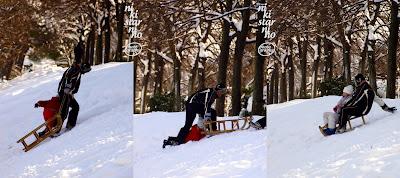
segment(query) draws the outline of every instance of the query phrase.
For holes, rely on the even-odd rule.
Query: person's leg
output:
[[[61,112],[60,114],[63,122],[67,117],[69,109],[70,97],[69,99],[68,95],[62,94],[60,94],[61,104]]]
[[[266,127],[266,117],[264,117],[256,121],[261,127],[262,129]]]
[[[190,129],[196,116],[195,107],[197,106],[192,104],[187,104],[186,109],[186,117],[185,124],[180,130],[177,136],[177,140],[179,143],[180,144],[184,143],[186,137],[189,132]]]
[[[75,99],[71,95],[70,100],[69,106],[72,108],[70,112],[69,113],[67,125],[67,129],[73,129],[71,128],[75,127],[79,111],[79,105]]]
[[[330,114],[328,114],[332,112],[324,112],[323,115],[323,124],[324,126],[328,124],[328,119]]]
[[[333,129],[337,128],[336,127],[336,125],[339,115],[336,113],[331,112],[327,113],[327,120],[328,128]]]
[[[342,107],[338,120],[339,127],[338,128],[339,130],[340,128],[343,132],[348,121],[351,116],[353,116],[358,115],[360,108],[352,107],[344,107],[343,109]]]
[[[216,111],[217,110],[211,109],[210,114],[211,112],[211,121],[216,121],[217,120]],[[217,123],[215,122],[213,123],[212,124],[212,130],[217,130]]]

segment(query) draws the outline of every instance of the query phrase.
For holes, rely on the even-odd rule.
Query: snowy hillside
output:
[[[395,178],[400,177],[400,132],[400,112],[392,114],[384,111],[375,103],[366,118],[367,125],[355,128],[355,130],[343,134],[326,137],[322,136],[318,128],[322,121],[322,114],[326,111],[331,111],[333,107],[340,98],[336,96],[329,96],[315,99],[303,100],[296,100],[286,103],[273,105],[269,105],[268,108],[268,177],[337,177],[352,178],[356,177],[371,178],[381,177],[390,178]],[[390,106],[395,106],[400,109],[400,100],[394,100],[386,99],[385,102]],[[361,119],[352,120],[352,127],[361,125]]]
[[[33,108],[35,101],[49,99],[56,94],[58,83],[65,69],[56,67],[47,61],[34,67],[34,71],[0,85],[0,111],[1,115],[0,134],[0,169],[1,177],[11,178],[16,177],[38,177],[42,178],[57,177],[82,177],[86,178],[117,177],[133,177],[132,167],[133,163],[132,150],[133,146],[132,129],[132,63],[112,63],[94,67],[92,71],[82,76],[80,91],[75,96],[80,105],[80,110],[76,127],[70,131],[56,138],[46,140],[28,152],[24,152],[22,144],[16,144],[17,140],[39,125],[44,122],[42,116],[43,108]]]
[[[219,178],[232,177],[255,178],[265,178],[267,157],[266,152],[266,130],[248,130],[219,135],[203,139],[197,142],[190,142],[179,146],[162,149],[162,141],[169,136],[176,136],[179,130],[184,125],[185,116],[185,112],[173,113],[156,112],[140,115],[134,115],[134,177],[141,178],[154,177],[161,178],[166,177],[177,178],[212,177]]]

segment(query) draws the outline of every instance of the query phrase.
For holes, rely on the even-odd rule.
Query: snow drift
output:
[[[132,124],[132,90],[133,86],[132,63],[114,63],[93,67],[92,71],[82,76],[80,90],[75,96],[80,105],[80,110],[76,127],[70,131],[56,138],[46,140],[28,152],[22,150],[23,146],[15,142],[37,126],[44,122],[42,116],[42,108],[33,108],[34,103],[38,100],[49,99],[56,94],[58,83],[65,69],[56,67],[48,61],[36,66],[34,71],[0,85],[0,111],[1,115],[0,134],[0,167],[1,177],[97,177],[133,177],[133,162],[132,151],[133,147]],[[65,121],[62,129],[65,129]]]
[[[267,155],[266,146],[266,130],[247,130],[218,135],[195,142],[189,142],[183,145],[162,149],[162,141],[169,136],[176,136],[179,130],[183,126],[185,119],[185,112],[174,113],[154,112],[152,113],[134,115],[134,170],[134,177],[142,178],[149,177],[169,177],[173,178],[200,177],[213,177],[217,178],[224,177],[238,177],[265,178],[267,173],[266,170]],[[198,123],[197,119],[193,122]]]
[[[327,137],[322,136],[317,126],[322,124],[322,114],[326,111],[331,111],[334,106],[339,99],[337,96],[329,96],[315,99],[303,100],[295,100],[290,102],[268,106],[268,177],[347,177],[351,178],[356,177],[382,177],[391,178],[400,177],[400,130],[400,115],[399,111],[393,114],[384,111],[375,103],[370,113],[366,117],[366,125],[362,125],[362,119],[352,120],[352,126],[357,127],[353,131]],[[400,100],[395,100],[385,99],[384,101],[390,106],[395,106],[400,109]]]

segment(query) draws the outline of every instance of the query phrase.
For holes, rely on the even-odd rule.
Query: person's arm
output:
[[[39,101],[36,103],[35,104],[35,108],[40,107],[45,107],[47,105],[49,101],[48,100],[46,101]]]
[[[206,93],[205,98],[205,117],[206,119],[210,117],[211,117],[211,107],[215,99],[215,91],[212,89],[208,89],[210,90]]]

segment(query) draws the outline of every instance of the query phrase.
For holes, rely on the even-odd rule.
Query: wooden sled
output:
[[[44,123],[37,127],[26,135],[17,141],[17,143],[22,143],[24,147],[24,149],[22,149],[26,152],[28,151],[55,133],[61,128],[63,122],[62,121],[61,116],[60,114],[56,114],[54,118]],[[47,126],[47,124],[55,119],[57,121],[57,125],[52,128],[47,132],[43,135],[40,137],[38,133],[39,130],[43,128],[45,129]],[[30,136],[34,136],[36,139],[36,140],[29,144],[26,143],[26,139],[30,137]]]
[[[231,132],[241,130],[245,130],[250,128],[250,124],[249,124],[252,119],[252,117],[250,116],[249,116],[239,119],[226,120],[212,121],[208,121],[204,123],[206,130],[202,132],[203,134],[208,135],[216,135],[218,134]],[[213,130],[211,126],[215,123],[217,127],[217,130]],[[240,124],[240,120],[241,121],[243,122],[241,126]],[[230,128],[228,127],[226,126],[230,126]]]
[[[26,152],[30,150],[42,142],[47,138],[53,135],[59,130],[60,130],[63,124],[63,121],[61,115],[61,111],[63,107],[65,101],[66,95],[64,95],[64,97],[62,100],[59,111],[58,112],[54,117],[42,124],[37,127],[27,134],[17,141],[17,143],[22,143],[24,147],[23,151],[24,150]],[[42,128],[50,130],[40,137],[38,133],[38,131]],[[26,143],[26,139],[32,136],[33,136],[34,136],[36,140],[29,144]],[[51,128],[47,128],[47,126],[50,122],[54,122],[52,121],[56,121],[57,125]]]

